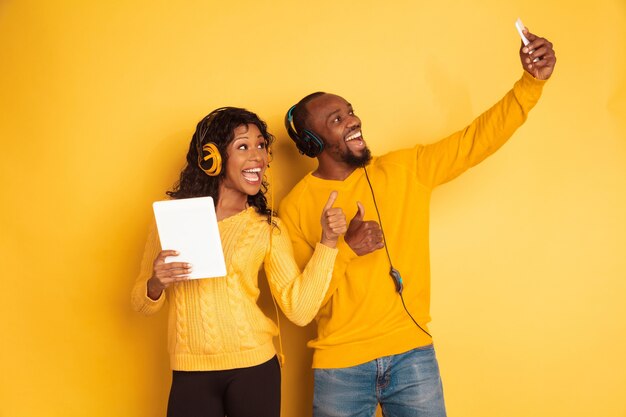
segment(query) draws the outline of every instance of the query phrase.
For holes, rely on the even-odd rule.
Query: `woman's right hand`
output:
[[[169,256],[176,256],[180,254],[174,250],[162,250],[153,262],[153,273],[147,284],[148,297],[156,301],[161,295],[164,290],[174,283],[184,281],[188,279],[188,276],[191,272],[191,264],[182,262],[165,262],[165,258]]]
[[[342,209],[338,207],[336,209],[333,205],[338,195],[338,191],[332,191],[326,204],[322,212],[321,218],[322,232],[322,237],[320,241],[323,244],[332,248],[336,248],[337,241],[340,235],[346,234],[347,226],[345,215]]]

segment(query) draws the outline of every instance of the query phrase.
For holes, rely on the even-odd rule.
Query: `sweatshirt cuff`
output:
[[[339,252],[336,259],[338,263],[339,262],[347,264],[354,259],[358,257],[358,256],[346,242],[342,235],[337,243],[337,248]]]
[[[534,77],[533,75],[526,71],[523,71],[523,75],[519,81],[520,86],[525,90],[541,90],[548,80],[541,80]]]

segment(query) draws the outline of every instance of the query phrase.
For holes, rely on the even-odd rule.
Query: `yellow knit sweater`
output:
[[[278,218],[274,218],[278,227],[271,227],[263,217],[250,208],[218,223],[227,269],[226,277],[191,280],[171,286],[155,301],[147,297],[147,282],[152,274],[152,264],[161,249],[156,228],[152,226],[146,245],[139,275],[132,291],[131,301],[134,309],[145,314],[153,314],[161,308],[168,296],[170,303],[168,333],[168,345],[171,369],[188,371],[201,370],[221,370],[253,366],[263,363],[276,354],[272,339],[278,332],[276,324],[262,313],[257,304],[259,294],[258,273],[262,263],[273,294],[278,304],[289,319],[299,325],[305,325],[313,319],[319,308],[329,285],[337,250],[318,243],[313,256],[302,273],[295,262],[288,231]]]
[[[544,83],[524,72],[522,77],[502,99],[465,128],[435,143],[392,152],[373,159],[367,167],[385,233],[387,246],[394,265],[402,273],[406,306],[418,323],[426,330],[430,317],[429,209],[432,189],[454,178],[486,158],[502,146],[523,122],[540,97]],[[397,354],[432,343],[431,338],[417,328],[406,313],[389,274],[390,265],[384,249],[359,257],[341,239],[338,245],[339,252],[328,292],[317,316],[318,336],[308,345],[314,348],[313,367],[318,368],[337,368],[354,366],[385,356]],[[280,214],[291,235],[297,260],[303,264],[311,258],[316,237],[321,233],[318,218],[329,192],[336,189],[340,193],[334,206],[343,208],[350,218],[356,210],[356,202],[360,201],[365,207],[365,220],[378,220],[376,207],[363,169],[357,169],[343,181],[324,180],[308,173],[281,202]]]

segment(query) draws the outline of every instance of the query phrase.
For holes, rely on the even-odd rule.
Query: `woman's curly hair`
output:
[[[213,111],[201,120],[198,124],[191,140],[186,158],[186,165],[183,169],[177,182],[166,194],[175,199],[211,196],[216,204],[219,198],[219,186],[225,177],[225,168],[217,176],[208,176],[199,165],[199,158],[202,154],[202,146],[212,141],[217,147],[221,155],[223,168],[227,165],[228,157],[227,148],[234,138],[234,130],[239,126],[251,124],[256,125],[264,138],[266,147],[271,156],[271,146],[275,139],[267,130],[267,125],[254,113],[242,108],[230,107],[223,107]],[[267,217],[267,221],[271,224],[273,212],[268,206],[267,199],[265,195],[268,189],[268,184],[266,180],[262,179],[261,187],[258,193],[247,197],[248,204],[254,207],[258,213]]]

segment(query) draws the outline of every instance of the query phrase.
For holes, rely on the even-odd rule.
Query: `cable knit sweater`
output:
[[[170,286],[156,301],[147,297],[147,282],[152,274],[153,261],[161,250],[156,225],[152,226],[146,245],[139,275],[132,291],[131,301],[135,310],[145,314],[153,314],[162,307],[167,296],[169,303],[168,345],[171,369],[187,371],[231,369],[258,365],[272,358],[276,354],[272,339],[278,332],[276,324],[262,313],[257,304],[259,294],[258,273],[263,263],[271,290],[278,304],[289,319],[299,325],[306,325],[315,317],[329,285],[337,250],[318,243],[313,256],[301,273],[293,257],[293,251],[287,229],[278,218],[274,218],[277,227],[272,226],[251,207],[218,223],[227,269],[226,277],[190,280]]]

